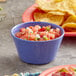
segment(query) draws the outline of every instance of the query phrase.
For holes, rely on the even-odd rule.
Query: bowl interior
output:
[[[64,34],[64,30],[59,26],[55,24],[44,22],[28,22],[26,23],[22,23],[17,25],[12,28],[11,33],[14,37],[15,35],[15,33],[19,32],[20,28],[24,28],[23,27],[25,28],[26,27],[38,25],[42,26],[46,26],[51,25],[53,29],[54,28],[60,28],[61,32],[61,36],[65,35]]]

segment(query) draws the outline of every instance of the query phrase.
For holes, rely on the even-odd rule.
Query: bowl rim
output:
[[[41,42],[45,42],[54,41],[59,39],[63,37],[64,37],[64,29],[58,25],[51,23],[45,22],[24,22],[26,23],[22,23],[18,24],[11,29],[11,35],[15,38],[19,40],[30,42],[38,42],[36,43]],[[50,26],[51,24],[56,26],[62,30],[62,32],[61,36],[58,37],[54,39],[45,41],[36,41],[24,40],[17,37],[15,35],[13,32],[13,30],[20,26],[24,24],[30,24],[31,23],[46,23],[47,24],[48,23]]]

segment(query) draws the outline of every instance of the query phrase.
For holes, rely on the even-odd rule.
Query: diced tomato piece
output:
[[[39,25],[35,25],[35,29],[36,28],[40,29],[41,27]]]
[[[62,72],[61,71],[60,76],[66,76],[66,72]]]
[[[21,35],[20,39],[28,39],[28,34],[26,34],[22,36]]]
[[[49,34],[48,32],[47,37],[50,38],[51,34],[50,36],[50,32]]]
[[[39,32],[47,30],[45,29],[47,28],[42,28],[38,30]]]
[[[46,26],[41,27],[45,29],[46,29]]]
[[[34,28],[32,27],[34,26],[29,26],[30,29]]]
[[[21,36],[20,39],[25,39],[25,36]]]
[[[29,29],[25,29],[25,33],[29,33]]]
[[[49,33],[52,33],[56,31],[54,29],[50,29]]]
[[[38,30],[38,28],[34,27],[32,29],[33,32],[37,32]]]
[[[55,39],[55,34],[50,34],[50,39]]]
[[[14,35],[19,38],[22,36],[22,33],[20,32],[18,32]]]
[[[40,32],[40,37],[43,37],[46,33],[47,32]]]
[[[74,72],[74,68],[70,67],[68,67],[68,68],[70,72]]]
[[[56,38],[60,36],[60,33],[55,32],[55,36]]]
[[[40,38],[39,41],[46,41],[42,38]]]
[[[76,76],[69,73],[66,73],[65,76]]]
[[[20,31],[21,32],[25,32],[26,29],[25,28],[21,28]]]
[[[20,32],[24,33],[28,33],[29,31],[29,29],[22,28],[21,27]]]
[[[57,27],[55,31],[59,33],[60,33],[60,29],[58,28]]]
[[[32,33],[35,35],[39,33],[37,32]]]
[[[34,41],[36,36],[32,34],[32,35],[29,36],[29,40],[33,40]]]

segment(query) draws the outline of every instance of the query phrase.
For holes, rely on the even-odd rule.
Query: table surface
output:
[[[11,28],[17,24],[22,23],[22,15],[25,10],[30,6],[33,4],[34,4],[34,0],[6,0],[8,1],[4,3],[0,3],[0,7],[1,7],[5,8],[1,11],[0,12],[0,76],[2,76],[6,74],[9,74],[10,75],[14,73],[27,72],[35,73],[36,72],[41,72],[51,67],[57,66],[60,65],[72,64],[76,64],[76,37],[64,37],[64,38],[57,54],[56,59],[48,64],[44,65],[34,65],[25,63],[20,60],[17,53],[16,48],[14,44],[13,39],[11,37],[10,32]]]

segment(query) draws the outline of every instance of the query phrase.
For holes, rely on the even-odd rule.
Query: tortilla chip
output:
[[[61,25],[64,20],[64,16],[58,15],[52,15],[48,13],[36,12],[35,14],[34,12],[34,17],[35,21],[46,22],[55,23],[53,24]]]
[[[76,23],[76,15],[72,16],[69,16],[66,21],[65,21],[63,25],[67,23]]]
[[[66,30],[74,32],[76,31],[76,15],[74,16],[69,16],[67,20],[66,20],[62,26],[62,28],[64,28]]]
[[[74,32],[76,32],[76,23],[67,23],[63,25],[62,28],[64,28],[65,31]]]
[[[62,0],[55,0],[55,2],[60,2],[64,0]]]
[[[62,1],[59,0],[59,2],[56,2],[56,0],[36,0],[37,5],[38,3],[39,8],[47,12],[59,10],[57,11],[61,11],[67,13],[71,15],[75,15],[76,13],[76,7],[75,9],[76,5],[76,1],[74,0],[60,0]]]
[[[65,27],[70,28],[75,28],[76,30],[76,23],[67,23],[63,25],[62,28],[67,28]]]
[[[53,15],[65,15],[66,13],[61,11],[55,10],[57,11],[51,11],[47,13],[49,13]]]

